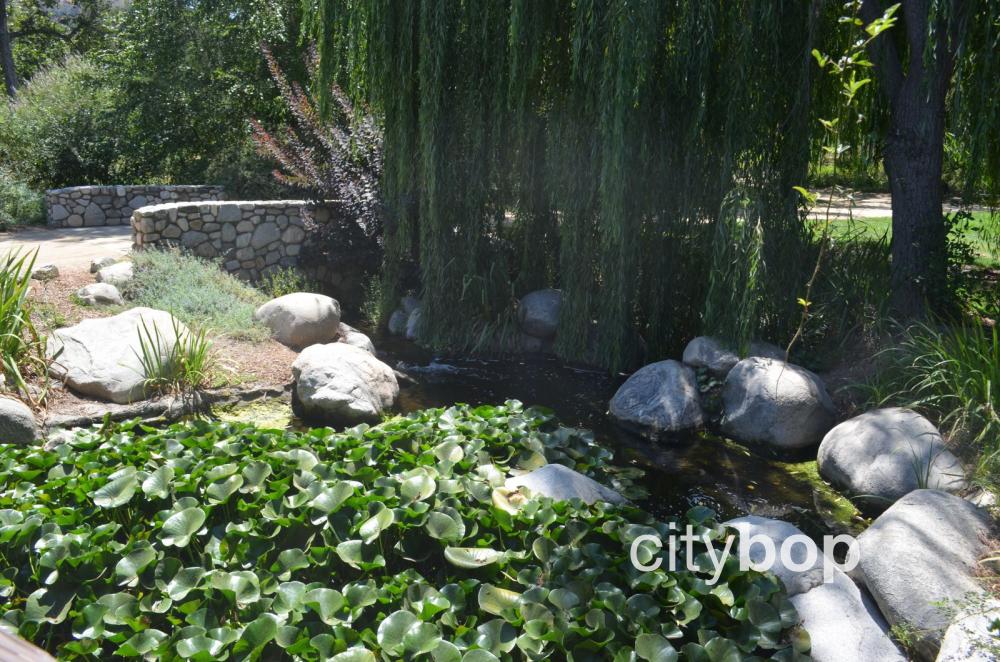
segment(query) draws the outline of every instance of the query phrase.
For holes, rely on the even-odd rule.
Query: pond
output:
[[[607,414],[608,402],[624,379],[603,372],[570,367],[555,359],[524,357],[492,360],[445,357],[417,348],[411,343],[394,338],[379,339],[380,359],[413,377],[415,384],[402,385],[398,407],[402,413],[462,403],[473,405],[500,403],[509,399],[552,409],[564,425],[592,430],[597,441],[615,452],[615,464],[644,469],[642,484],[650,495],[638,505],[661,518],[679,516],[694,505],[709,506],[724,519],[750,514],[787,520],[817,539],[827,533],[859,533],[866,525],[850,502],[830,488],[817,475],[814,448],[798,456],[778,456],[763,448],[748,448],[709,432],[654,443],[618,428]],[[294,425],[289,405],[282,403],[260,403],[219,414],[224,419],[253,421],[260,425],[277,426]]]

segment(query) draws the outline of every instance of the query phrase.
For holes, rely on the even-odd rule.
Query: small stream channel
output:
[[[624,379],[601,372],[567,367],[556,359],[526,358],[487,360],[442,357],[398,339],[377,339],[380,359],[413,377],[417,383],[401,387],[399,406],[401,413],[462,403],[473,405],[501,403],[509,398],[552,409],[562,424],[592,430],[597,441],[614,451],[616,464],[645,470],[643,485],[650,494],[640,505],[659,517],[678,516],[694,505],[710,506],[724,519],[749,514],[788,520],[814,538],[833,532],[858,533],[865,525],[849,501],[829,488],[817,475],[814,448],[799,456],[777,456],[764,448],[748,448],[707,432],[670,441],[650,442],[618,428],[607,414],[608,402]],[[296,424],[286,403],[257,403],[219,414],[222,418],[282,427]]]

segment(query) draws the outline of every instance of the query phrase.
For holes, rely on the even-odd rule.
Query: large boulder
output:
[[[969,613],[961,613],[948,628],[942,641],[936,662],[996,662],[1000,657],[1000,604],[995,600],[990,600],[984,604],[978,605]]]
[[[785,449],[801,448],[818,443],[834,423],[835,407],[821,379],[806,369],[775,359],[753,357],[740,361],[728,374],[722,392],[724,414],[721,425],[724,433],[740,441],[768,444]]]
[[[143,353],[143,339],[147,350],[158,352],[161,358],[167,358],[179,338],[187,334],[186,327],[166,312],[139,306],[112,317],[85,320],[74,326],[55,330],[48,340],[47,349],[51,361],[50,374],[78,393],[121,404],[133,402],[144,397],[146,376],[140,357]]]
[[[528,335],[543,339],[550,339],[555,336],[558,328],[562,295],[559,290],[546,289],[532,292],[524,296],[520,301],[518,308],[518,317],[521,330]]]
[[[100,269],[97,273],[96,278],[97,282],[111,284],[118,288],[121,288],[128,284],[134,277],[134,270],[132,262],[127,261],[110,265]]]
[[[360,348],[374,355],[376,352],[374,345],[368,336],[360,331],[342,322],[339,325],[337,341]]]
[[[30,408],[20,401],[10,398],[0,397],[0,444],[31,444],[39,438],[39,431],[33,414]]]
[[[588,504],[592,504],[599,501],[615,504],[627,503],[621,494],[570,468],[559,464],[548,464],[525,474],[509,478],[505,482],[505,487],[514,490],[524,487],[532,493],[557,500],[579,499]]]
[[[699,400],[700,396],[696,377],[692,368],[673,360],[666,360],[645,366],[630,376],[618,390],[610,402],[610,412],[619,424],[647,436],[655,438],[667,433],[693,429],[702,426],[703,415]]]
[[[352,425],[364,422],[374,423],[393,407],[399,394],[399,387],[394,371],[365,350],[345,343],[331,343],[311,346],[303,350],[292,366],[295,389],[293,402],[297,413],[305,418],[336,424]]]
[[[93,283],[85,286],[77,291],[76,295],[82,305],[90,306],[101,305],[124,305],[124,300],[117,287],[108,283]]]
[[[285,345],[297,349],[311,345],[332,342],[338,338],[341,312],[339,303],[333,298],[318,294],[303,292],[296,292],[276,298],[260,306],[254,314],[254,319],[270,329],[274,338]]]
[[[758,536],[772,540],[776,551],[790,538],[795,537],[795,544],[787,547],[792,565],[802,567],[812,555],[816,560],[803,570],[793,569],[782,563],[780,552],[776,554],[774,564],[770,569],[783,583],[803,625],[809,634],[812,646],[810,657],[818,662],[852,662],[866,660],[901,662],[906,660],[890,639],[887,625],[868,595],[856,586],[846,574],[824,557],[821,549],[799,529],[790,523],[754,516],[748,516],[732,520],[726,523],[740,531],[740,549],[748,545],[747,554],[756,565],[764,560],[764,547],[759,543],[750,545],[751,537]],[[833,580],[826,583],[825,575]]]
[[[977,579],[978,561],[988,550],[991,521],[986,513],[964,499],[939,490],[919,489],[905,495],[881,515],[858,539],[861,555],[858,572],[890,624],[912,631],[917,638],[916,651],[920,660],[934,660],[954,609],[983,595],[982,583]]]
[[[682,359],[684,363],[694,368],[703,368],[715,377],[724,378],[728,373],[740,360],[738,355],[726,347],[723,342],[715,338],[707,336],[693,338],[684,349]]]
[[[820,474],[840,489],[875,501],[875,505],[887,506],[913,490],[927,488],[956,492],[966,488],[967,484],[961,463],[946,447],[938,429],[923,416],[909,409],[891,408],[874,410],[839,424],[827,433],[819,448],[817,461]]]

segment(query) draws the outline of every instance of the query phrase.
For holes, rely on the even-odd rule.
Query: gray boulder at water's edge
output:
[[[311,345],[303,350],[291,367],[295,385],[293,405],[297,413],[306,418],[335,424],[352,425],[364,422],[374,423],[393,407],[399,394],[399,388],[394,370],[363,349],[343,343]]]
[[[821,379],[806,369],[774,359],[752,357],[741,361],[729,372],[722,391],[723,407],[722,431],[727,435],[744,442],[766,443],[781,448],[801,448],[818,443],[834,423],[835,407]]]
[[[522,475],[509,478],[505,481],[505,486],[509,489],[527,488],[532,493],[558,500],[566,500],[577,498],[588,504],[592,504],[599,501],[615,504],[625,503],[626,499],[621,494],[570,468],[559,464],[549,464]]]
[[[918,659],[929,661],[934,659],[950,621],[951,610],[959,609],[970,599],[981,598],[984,594],[981,581],[977,577],[979,559],[988,551],[987,541],[991,527],[990,516],[967,501],[943,491],[920,489],[905,495],[881,515],[858,539],[861,555],[858,571],[888,622],[916,633]]]
[[[667,360],[645,366],[630,376],[618,390],[610,402],[610,412],[619,424],[652,438],[662,434],[692,429],[702,426],[703,415],[699,400],[700,396],[695,373],[691,368],[677,361]]]
[[[338,330],[337,342],[339,342],[354,346],[364,350],[374,355],[376,352],[375,346],[367,335],[356,329],[342,322],[338,326]]]
[[[518,319],[521,330],[528,335],[543,339],[552,339],[556,334],[558,327],[562,296],[560,290],[546,289],[532,292],[524,296],[520,301],[518,308]]]
[[[970,613],[960,613],[946,630],[936,662],[996,662],[1000,657],[1000,602],[991,599],[981,605],[977,605]]]
[[[704,368],[712,375],[719,378],[724,378],[728,373],[740,360],[736,353],[726,348],[722,341],[708,336],[701,336],[693,339],[688,343],[683,352],[682,361],[693,368]]]
[[[418,306],[409,315],[406,322],[405,335],[408,340],[417,340],[422,331],[422,326],[421,322],[422,316],[422,307]]]
[[[39,438],[39,431],[33,414],[30,408],[18,400],[0,396],[0,444],[31,444]]]
[[[108,283],[93,283],[85,286],[77,291],[76,295],[82,304],[87,306],[104,305],[124,305],[124,300],[117,287]]]
[[[820,474],[837,487],[855,495],[874,498],[874,505],[886,507],[909,492],[919,488],[941,489],[952,493],[967,488],[964,471],[958,459],[947,449],[937,428],[923,416],[909,409],[889,408],[873,410],[838,425],[827,433],[819,448],[817,461]]]
[[[393,335],[400,336],[405,334],[408,315],[404,310],[396,309],[390,316],[387,326],[389,333]]]
[[[254,314],[254,319],[270,329],[274,338],[285,345],[297,349],[316,344],[331,342],[338,338],[341,312],[340,303],[328,296],[305,292],[296,292],[273,299],[259,307]]]
[[[62,380],[73,390],[81,394],[121,404],[129,403],[143,398],[145,374],[139,357],[142,353],[140,335],[144,338],[151,337],[147,342],[148,348],[165,357],[171,352],[179,335],[184,338],[188,329],[166,312],[140,306],[111,317],[85,320],[74,326],[58,329],[50,336],[47,348],[49,357],[53,359],[49,372],[54,378]]]
[[[896,647],[888,634],[888,627],[869,596],[851,581],[847,575],[824,557],[822,550],[798,528],[787,522],[754,516],[747,516],[725,522],[740,531],[740,548],[733,549],[735,555],[742,546],[750,545],[747,553],[753,563],[758,564],[764,560],[764,548],[759,541],[751,545],[754,536],[773,540],[775,551],[775,563],[770,569],[785,585],[790,600],[809,635],[812,646],[810,657],[818,662],[855,662],[866,661],[905,662],[905,658]],[[781,562],[781,545],[793,535],[796,542],[788,547],[792,565],[804,567],[811,556],[816,559],[803,570],[795,570]],[[828,584],[824,580],[824,573],[833,579]]]
[[[129,283],[134,278],[134,268],[132,262],[120,262],[103,268],[98,271],[96,277],[97,282],[108,283],[118,288],[121,288]]]

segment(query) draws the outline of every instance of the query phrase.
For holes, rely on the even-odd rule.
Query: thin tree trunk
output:
[[[13,57],[12,48],[12,42],[9,29],[7,10],[7,0],[0,0],[0,64],[3,68],[6,93],[11,99],[15,96],[18,83]]]

